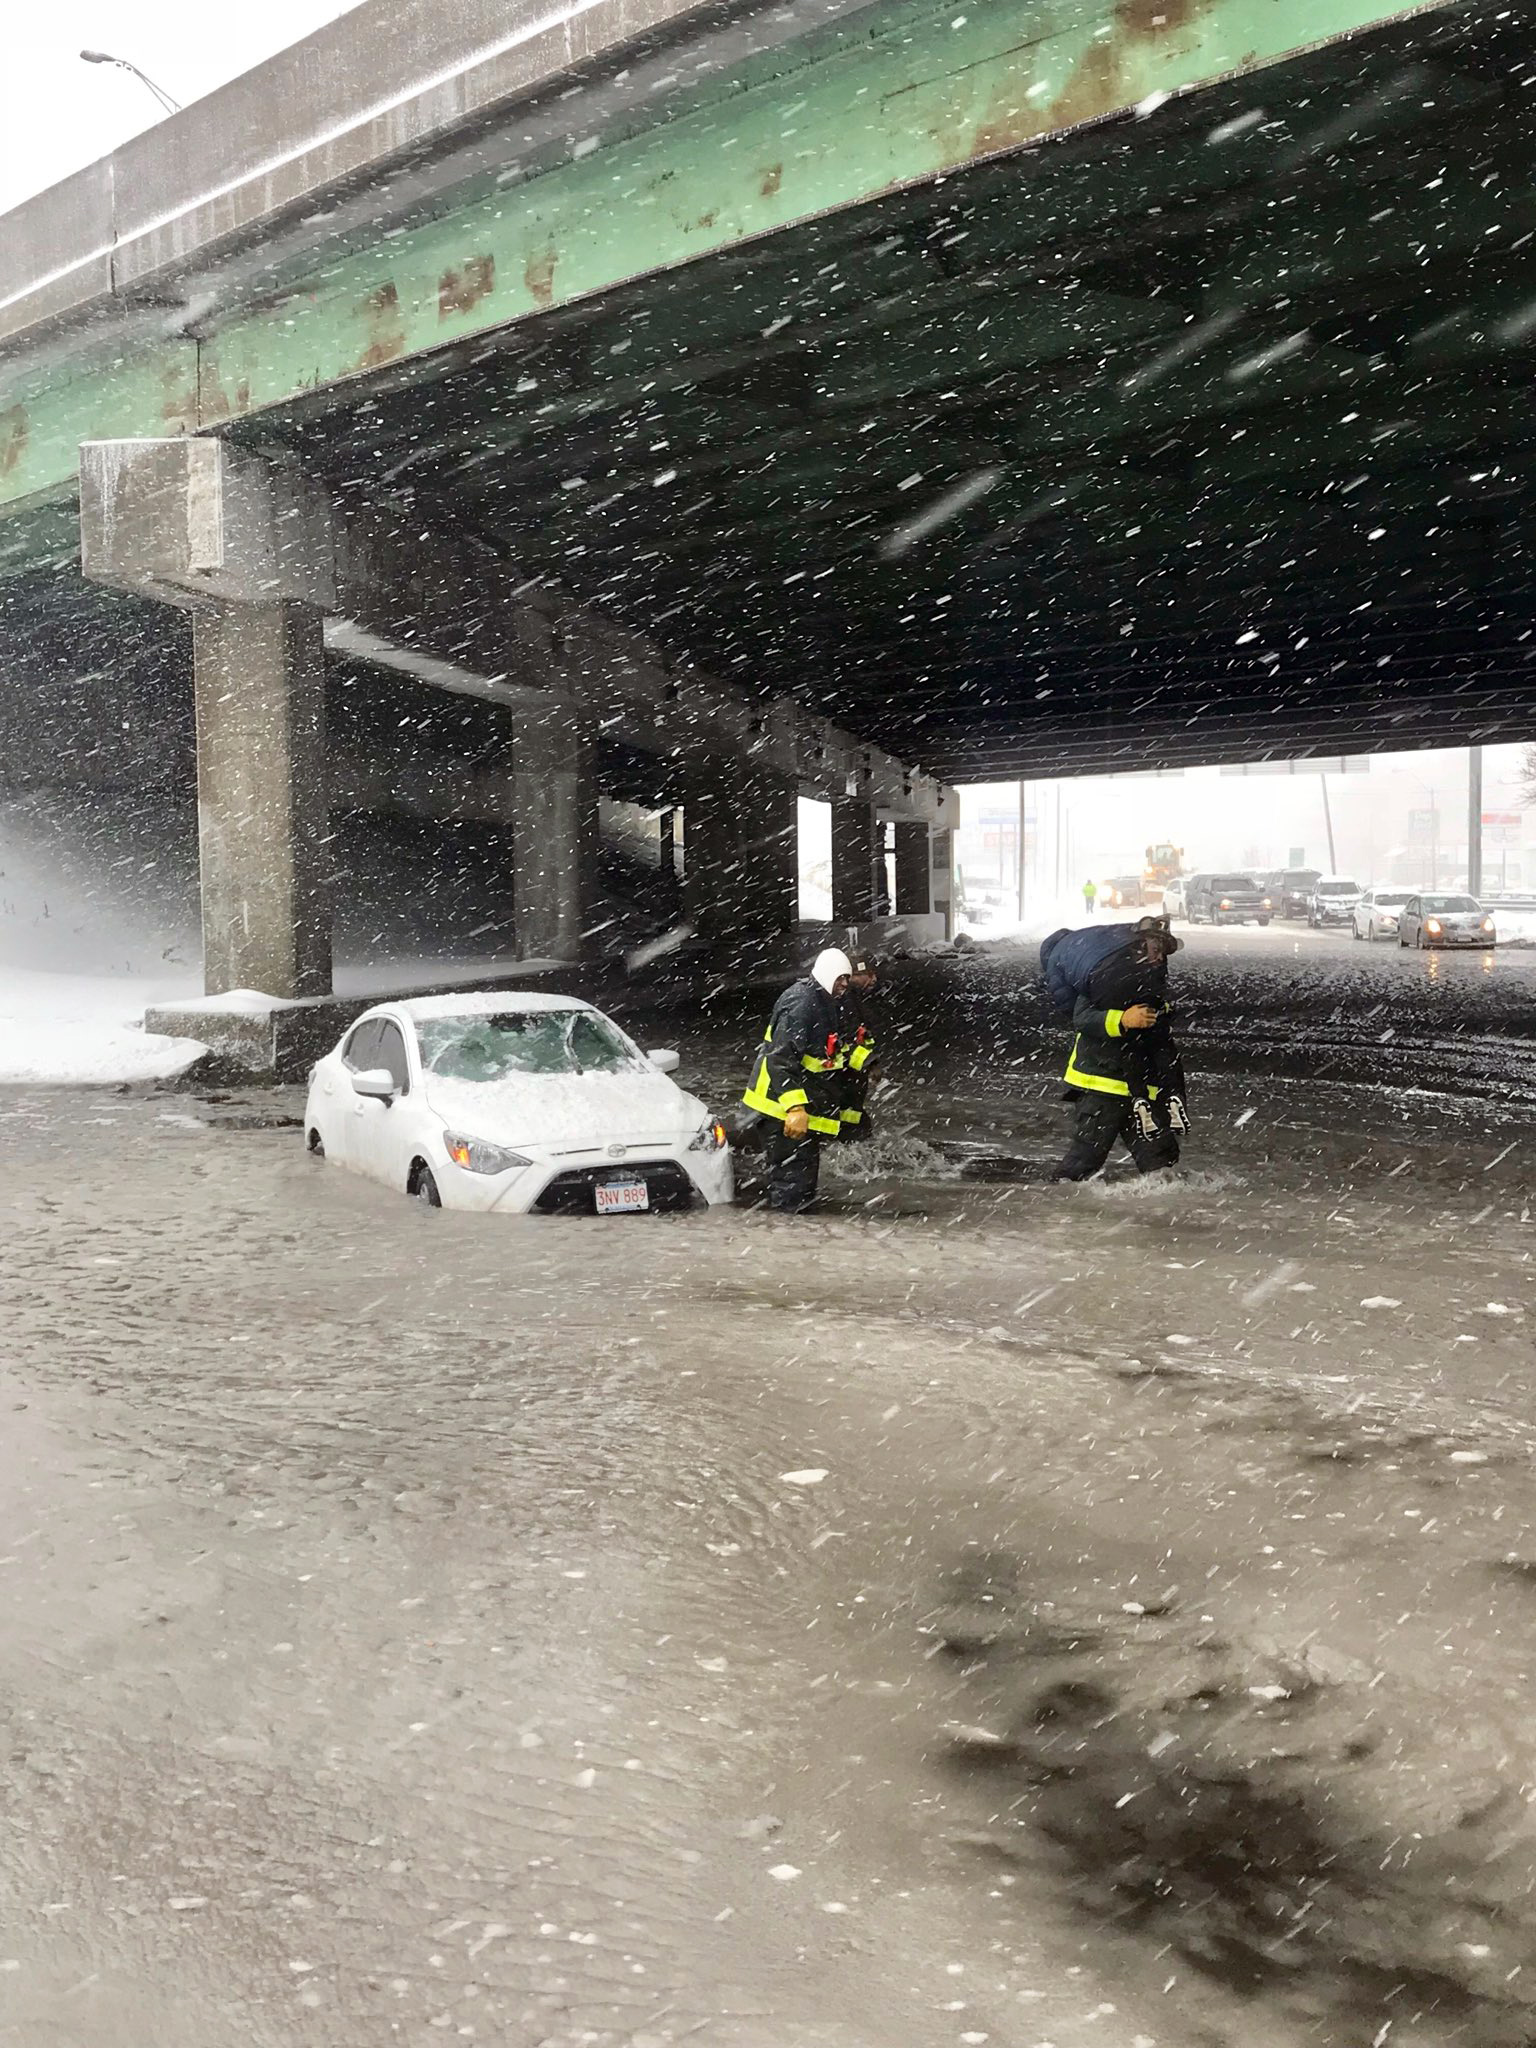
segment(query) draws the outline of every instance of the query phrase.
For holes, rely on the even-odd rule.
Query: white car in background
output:
[[[411,999],[367,1011],[312,1071],[304,1119],[308,1151],[434,1206],[485,1212],[612,1214],[728,1203],[735,1189],[727,1132],[704,1105],[668,1077],[680,1061],[676,1051],[643,1052],[606,1014],[577,999],[553,994],[508,991]]]
[[[1169,880],[1164,886],[1161,904],[1161,913],[1165,919],[1187,918],[1186,893],[1187,878],[1181,876]]]
[[[1370,941],[1397,936],[1400,912],[1415,892],[1408,888],[1389,885],[1379,888],[1367,887],[1353,910],[1353,934],[1356,939]]]

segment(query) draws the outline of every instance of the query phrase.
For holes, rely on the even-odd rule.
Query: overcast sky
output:
[[[77,54],[83,47],[100,48],[133,61],[175,99],[189,103],[348,10],[336,0],[269,0],[225,10],[201,0],[13,0],[6,8],[6,109],[0,125],[0,212],[105,154],[162,117],[155,100],[139,81],[119,69],[84,65]]]

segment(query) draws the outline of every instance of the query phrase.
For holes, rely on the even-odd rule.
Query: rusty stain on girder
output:
[[[0,475],[6,474],[16,467],[24,455],[28,438],[28,420],[25,408],[17,403],[0,413]]]
[[[194,343],[189,359],[179,355],[166,366],[160,377],[162,394],[160,410],[162,421],[182,432],[195,431],[201,423],[201,414],[197,360],[198,348]]]
[[[529,257],[524,268],[524,282],[531,297],[542,307],[547,307],[552,303],[554,278],[559,256],[552,245],[547,246]]]
[[[1024,80],[1017,74],[995,89],[986,110],[955,158],[960,161],[1002,153],[1046,136],[1127,110],[1143,97],[1153,81],[1140,67],[1147,54],[1191,27],[1212,0],[1117,0],[1107,30],[1091,40],[1059,89],[1047,102],[1030,102]]]
[[[764,197],[771,197],[778,193],[782,184],[783,168],[781,163],[775,163],[764,168],[759,185],[759,194]]]
[[[493,291],[495,280],[495,260],[492,254],[471,257],[462,267],[450,266],[443,271],[438,284],[438,311],[440,320],[471,311]]]
[[[392,280],[387,280],[364,297],[361,310],[370,337],[355,366],[359,370],[375,369],[396,360],[407,351],[407,338],[396,286]]]

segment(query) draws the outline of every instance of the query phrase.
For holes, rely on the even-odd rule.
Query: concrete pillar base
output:
[[[296,603],[227,603],[200,608],[193,619],[200,856],[205,989],[212,994],[245,987],[288,999],[326,994],[331,988],[331,935],[322,628],[320,614]]]
[[[512,715],[510,798],[514,876],[514,907],[519,958],[574,961],[584,953],[587,921],[597,892],[599,848],[598,791],[594,745],[590,728],[572,704],[562,699],[545,710],[519,710]]]
[[[717,780],[690,786],[684,808],[684,911],[699,935],[744,962],[758,957],[766,964],[785,956],[795,927],[798,907],[798,822],[796,786],[786,778],[720,762]]]
[[[894,827],[895,851],[895,912],[897,916],[926,916],[932,908],[932,856],[930,828],[926,821],[899,822]]]
[[[831,807],[831,850],[833,922],[852,926],[866,923],[881,912],[876,867],[879,843],[875,806],[864,796],[834,797]]]

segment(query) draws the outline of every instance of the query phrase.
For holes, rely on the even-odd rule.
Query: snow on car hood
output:
[[[556,1150],[646,1141],[673,1143],[692,1135],[708,1116],[706,1106],[657,1070],[516,1076],[484,1084],[428,1074],[425,1078],[426,1099],[454,1133],[512,1147],[527,1146]]]

